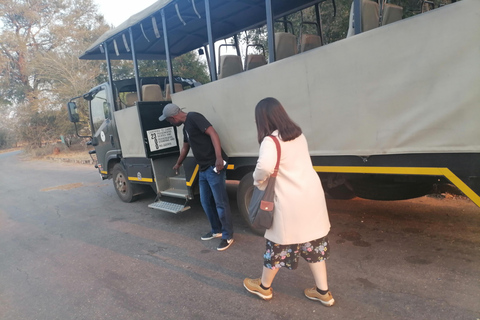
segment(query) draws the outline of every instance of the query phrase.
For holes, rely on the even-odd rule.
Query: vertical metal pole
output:
[[[161,11],[162,25],[164,37],[165,49],[166,58],[167,66],[168,77],[170,85],[170,93],[174,93],[174,92],[173,71],[172,66],[169,48],[169,44],[168,37],[167,27],[164,8]]]
[[[217,80],[216,63],[215,52],[214,43],[211,24],[210,6],[210,2],[209,0],[205,0],[205,10],[206,16],[207,32],[209,47],[211,61],[210,64],[210,68],[211,80],[213,81]]]
[[[136,54],[132,28],[130,26],[129,30],[130,40],[130,45],[132,53],[132,58],[134,67],[135,79],[138,101],[142,101],[142,96],[140,80],[138,65]]]
[[[362,23],[361,4],[361,0],[354,0],[354,26],[355,34],[358,34],[362,32]]]
[[[383,25],[382,24],[383,18],[383,12],[384,0],[380,0],[379,3],[379,26]]]
[[[241,55],[239,47],[239,43],[237,35],[234,35],[234,40],[236,51],[238,56],[242,56]]]
[[[321,45],[325,45],[326,44],[325,41],[323,34],[323,28],[321,18],[320,7],[319,3],[315,4],[315,8],[316,20],[319,30],[319,34],[321,41]]]
[[[104,46],[106,63],[107,63],[107,67],[108,79],[109,85],[111,89],[114,106],[114,110],[116,110],[116,108],[115,103],[116,105],[115,89],[113,85],[113,78],[112,73],[110,59],[107,44],[106,40],[102,45]]]
[[[113,80],[111,66],[108,49],[106,40],[102,45],[103,45],[105,53],[105,57],[107,65],[107,69],[109,85],[113,88]]]
[[[272,4],[271,0],[265,0],[266,10],[267,29],[268,41],[268,49],[269,53],[268,62],[271,63],[275,61],[275,43],[274,26],[273,15]]]
[[[208,48],[207,46],[202,47],[204,48],[205,56],[207,62],[208,70],[210,70],[210,59],[209,55]],[[212,78],[211,81],[213,81]]]
[[[288,33],[288,25],[286,17],[283,17],[284,32]],[[292,32],[293,33],[294,33],[293,29]]]

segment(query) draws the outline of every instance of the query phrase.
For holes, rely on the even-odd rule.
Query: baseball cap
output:
[[[181,110],[176,104],[170,103],[165,106],[163,110],[163,113],[159,118],[160,121],[164,121],[166,118],[174,116],[178,114]]]

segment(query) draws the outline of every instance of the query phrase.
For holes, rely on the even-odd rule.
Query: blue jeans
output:
[[[204,210],[211,225],[211,233],[222,233],[222,239],[229,239],[233,238],[233,226],[229,202],[226,187],[226,173],[224,169],[218,174],[213,171],[214,166],[212,166],[207,169],[199,173],[199,182],[201,203]]]

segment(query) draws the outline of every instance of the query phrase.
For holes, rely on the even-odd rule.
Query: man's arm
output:
[[[215,166],[217,170],[218,174],[224,167],[224,161],[222,156],[220,139],[216,131],[213,127],[214,126],[211,126],[206,129],[205,133],[210,136],[213,145],[215,150],[216,161]]]
[[[178,173],[179,167],[181,166],[187,155],[190,149],[190,147],[189,143],[185,142],[184,143],[180,152],[179,158],[178,159],[173,169],[174,170],[177,175]]]

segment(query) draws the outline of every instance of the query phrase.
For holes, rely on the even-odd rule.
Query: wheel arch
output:
[[[126,166],[125,165],[121,160],[120,158],[115,157],[111,157],[111,158],[107,160],[107,173],[108,179],[111,179],[114,166],[119,163],[121,164],[124,170],[126,170]]]
[[[255,169],[255,165],[241,165],[243,166],[236,167],[232,170],[227,170],[227,179],[232,180],[236,180],[240,181],[245,175],[253,173],[254,169]]]

